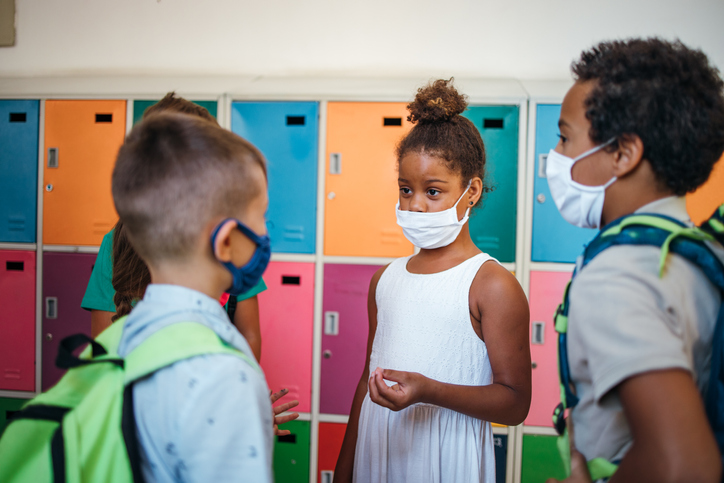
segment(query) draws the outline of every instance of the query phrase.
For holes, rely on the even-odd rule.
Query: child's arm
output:
[[[473,417],[502,424],[519,425],[526,417],[530,406],[531,388],[531,364],[529,344],[529,314],[527,300],[518,282],[507,270],[495,263],[485,263],[479,271],[470,289],[470,300],[471,316],[481,322],[481,328],[493,372],[493,383],[486,386],[464,386],[444,383],[430,379],[420,374],[382,369],[376,370],[369,382],[370,398],[376,403],[397,411],[418,402],[424,402],[448,408]],[[399,383],[391,388],[386,385],[382,378]]]
[[[103,310],[99,310],[91,309],[91,337],[94,338],[98,336],[102,332],[112,324],[112,318],[115,313]]]
[[[238,301],[236,310],[234,316],[234,324],[246,340],[258,362],[261,357],[261,338],[259,318],[259,312],[258,297],[254,296],[243,300]]]
[[[362,403],[367,393],[367,386],[369,375],[369,363],[371,351],[376,331],[377,322],[376,289],[379,280],[386,266],[377,271],[371,279],[367,302],[368,310],[369,328],[367,346],[367,354],[364,368],[356,390],[343,442],[334,473],[334,483],[352,482],[355,451],[358,431],[358,422]]]

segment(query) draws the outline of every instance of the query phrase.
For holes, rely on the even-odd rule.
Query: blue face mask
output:
[[[260,236],[255,233],[241,222],[232,218],[227,218],[220,223],[214,230],[211,237],[212,249],[216,258],[215,247],[216,238],[221,227],[230,220],[235,221],[239,230],[258,246],[248,263],[241,267],[237,267],[230,262],[224,262],[220,261],[231,274],[233,278],[232,285],[225,292],[235,296],[247,292],[257,284],[268,265],[271,255],[270,239],[268,235]]]

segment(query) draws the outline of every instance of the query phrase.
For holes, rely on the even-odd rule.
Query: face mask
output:
[[[452,243],[457,237],[468,219],[470,208],[467,209],[462,220],[458,220],[456,208],[458,204],[470,187],[470,183],[453,207],[439,212],[423,212],[401,211],[399,200],[396,206],[397,224],[402,227],[404,236],[416,246],[422,249],[431,249],[443,247]]]
[[[256,249],[250,260],[243,267],[237,267],[230,262],[218,261],[231,273],[233,278],[231,287],[226,290],[227,293],[236,296],[247,292],[258,283],[269,262],[271,254],[270,240],[269,235],[259,236],[241,222],[232,218],[228,218],[223,221],[215,228],[211,238],[212,249],[216,259],[215,246],[216,238],[221,227],[230,220],[235,221],[239,230],[252,241],[257,245]]]
[[[551,149],[547,158],[546,174],[551,194],[558,209],[565,220],[574,225],[584,228],[596,228],[600,227],[605,191],[618,178],[614,177],[602,186],[588,186],[575,182],[571,176],[571,171],[574,164],[582,159],[595,153],[612,143],[616,139],[613,138],[607,142],[583,153],[574,159],[565,156]]]

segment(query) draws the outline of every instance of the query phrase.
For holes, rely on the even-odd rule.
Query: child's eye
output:
[[[567,140],[567,138],[561,134],[560,133],[556,136],[562,141],[560,142],[565,143]]]
[[[435,189],[430,188],[432,189],[428,189],[427,193],[431,196],[435,196],[440,193],[440,191]]]
[[[410,189],[406,187],[403,187],[399,189],[402,194],[410,194],[411,192],[411,190]]]

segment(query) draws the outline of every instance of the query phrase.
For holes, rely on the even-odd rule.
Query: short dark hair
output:
[[[134,127],[119,151],[112,179],[112,189],[115,205],[131,243],[145,262],[183,259],[191,253],[205,225],[215,217],[236,217],[246,204],[262,192],[259,183],[251,182],[255,165],[259,165],[266,176],[265,162],[262,155],[254,146],[235,134],[197,117],[174,113],[161,113],[149,117]]]
[[[398,164],[406,154],[424,152],[443,159],[451,170],[460,174],[465,185],[474,177],[480,177],[483,181],[483,193],[492,190],[486,183],[486,155],[484,143],[479,132],[470,120],[460,115],[468,107],[467,98],[453,87],[453,79],[439,79],[419,89],[414,101],[407,106],[410,113],[407,119],[416,125],[398,144],[396,152]]]
[[[159,102],[150,106],[144,111],[143,118],[144,119],[151,115],[157,114],[163,112],[174,112],[187,114],[196,116],[218,125],[217,119],[205,108],[188,100],[181,97],[177,97],[175,91],[167,93]]]
[[[680,196],[693,191],[707,180],[714,165],[724,150],[724,110],[723,83],[718,70],[710,64],[705,54],[698,50],[690,49],[679,41],[671,42],[656,38],[603,42],[581,54],[580,60],[571,64],[574,77],[578,82],[594,81],[595,85],[585,103],[587,119],[591,122],[589,137],[597,144],[616,138],[609,149],[616,149],[619,141],[630,135],[636,135],[642,140],[644,148],[643,158],[649,161],[658,180],[668,189]]]

